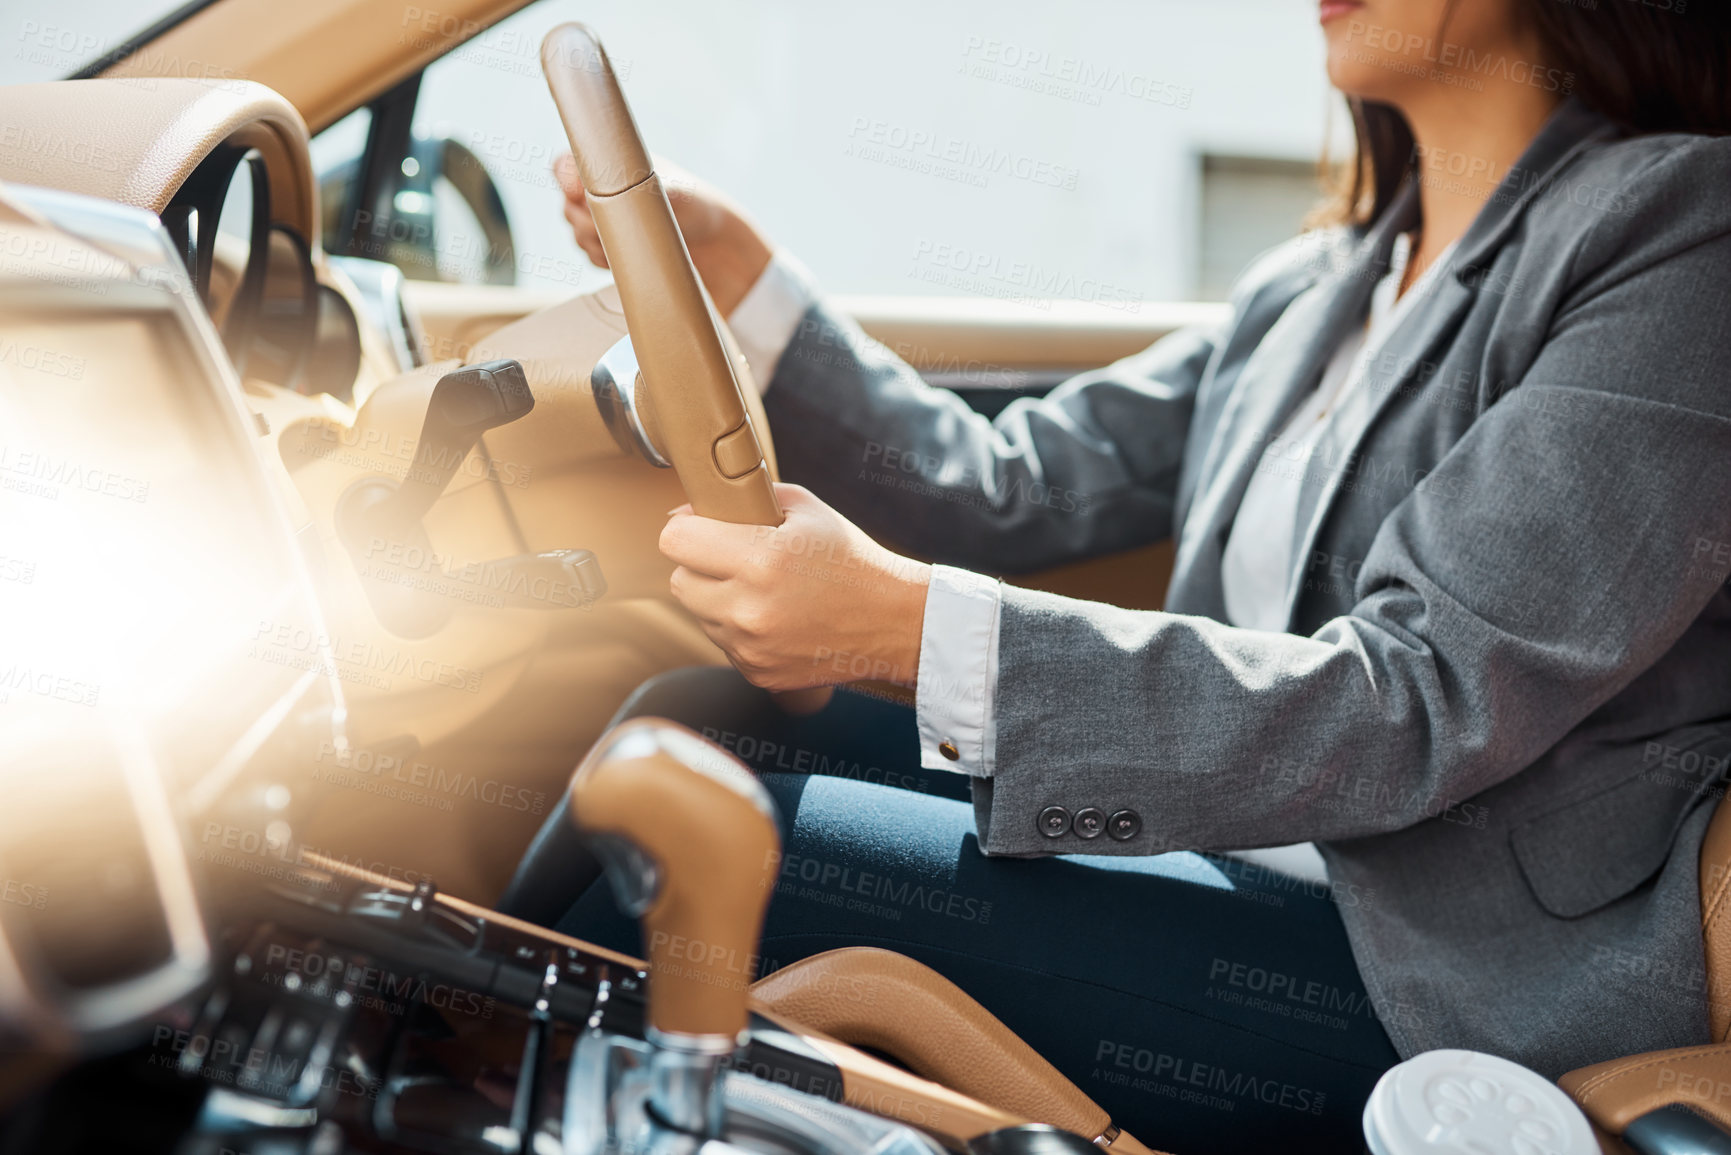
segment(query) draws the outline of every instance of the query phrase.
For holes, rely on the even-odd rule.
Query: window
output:
[[[8,34],[10,52],[0,52],[0,84],[27,83],[63,79],[122,46],[159,22],[172,22],[199,5],[182,0],[54,0],[54,4],[37,4],[27,13],[19,13],[0,25],[0,35]]]
[[[566,144],[539,66],[539,40],[556,23],[579,18],[602,34],[650,148],[729,191],[832,291],[859,294],[988,296],[1009,299],[1077,298],[1132,311],[1143,301],[1215,296],[1262,243],[1290,235],[1317,193],[1314,165],[1335,100],[1326,84],[1314,12],[1285,0],[1146,0],[1137,4],[896,0],[870,5],[694,0],[540,0],[428,67],[412,104],[413,162],[484,165],[510,228],[508,254],[471,197],[431,188],[430,218],[445,227],[410,274],[586,290],[604,282],[570,240],[549,166]]]
[[[1201,159],[1201,224],[1199,236],[1199,271],[1196,295],[1203,299],[1224,299],[1236,278],[1257,255],[1295,235],[1320,199],[1317,162],[1205,154]]]

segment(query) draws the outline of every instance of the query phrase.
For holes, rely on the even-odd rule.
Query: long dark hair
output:
[[[1513,0],[1519,20],[1536,35],[1545,64],[1572,78],[1572,94],[1631,134],[1678,131],[1720,135],[1731,133],[1731,5],[1725,0]],[[1317,218],[1321,223],[1367,224],[1386,208],[1413,164],[1415,140],[1403,113],[1391,105],[1349,97],[1356,153],[1344,167],[1324,171],[1334,193]],[[1456,0],[1450,0],[1443,21],[1445,30]]]

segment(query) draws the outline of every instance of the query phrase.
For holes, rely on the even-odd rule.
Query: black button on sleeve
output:
[[[1141,820],[1139,814],[1133,810],[1125,809],[1113,813],[1107,823],[1107,832],[1112,839],[1119,841],[1127,841],[1135,837],[1141,830]]]
[[[1041,834],[1049,838],[1059,838],[1069,831],[1071,826],[1071,814],[1062,806],[1049,806],[1040,812],[1037,819],[1037,825]]]

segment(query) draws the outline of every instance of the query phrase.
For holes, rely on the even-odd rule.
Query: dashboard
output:
[[[253,442],[255,421],[177,236],[149,213],[71,194],[5,189],[0,247],[35,257],[0,267],[0,339],[30,338],[124,360],[68,382],[51,361],[4,369],[5,460],[59,463],[29,484],[0,487],[9,547],[36,567],[11,642],[9,685],[25,702],[0,697],[0,762],[14,769],[0,821],[0,1151],[209,1153],[598,1152],[613,1119],[594,1072],[643,1048],[646,974],[638,963],[440,893],[428,879],[394,878],[308,847],[300,826],[321,787],[304,769],[347,752],[346,705],[305,555]],[[826,1109],[850,1141],[822,1149],[931,1154],[931,1142],[902,1126],[840,1106],[841,1073],[800,1037],[760,1019],[725,1076],[742,1083],[727,1110],[754,1150],[807,1150]]]

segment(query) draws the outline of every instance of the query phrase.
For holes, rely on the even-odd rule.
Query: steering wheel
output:
[[[542,42],[541,63],[575,158],[593,219],[611,267],[642,380],[638,403],[648,432],[673,468],[697,515],[740,524],[779,526],[784,519],[762,449],[719,331],[719,320],[695,270],[663,188],[599,38],[588,27],[571,21],[552,28]],[[828,686],[776,695],[782,706],[797,714],[815,711],[829,700]]]
[[[693,266],[669,203],[598,37],[581,23],[564,23],[549,31],[540,49],[543,67],[581,175],[595,224],[608,257],[641,373],[657,447],[672,465],[697,514],[740,524],[778,525],[784,520],[764,458],[718,329],[718,320]]]

